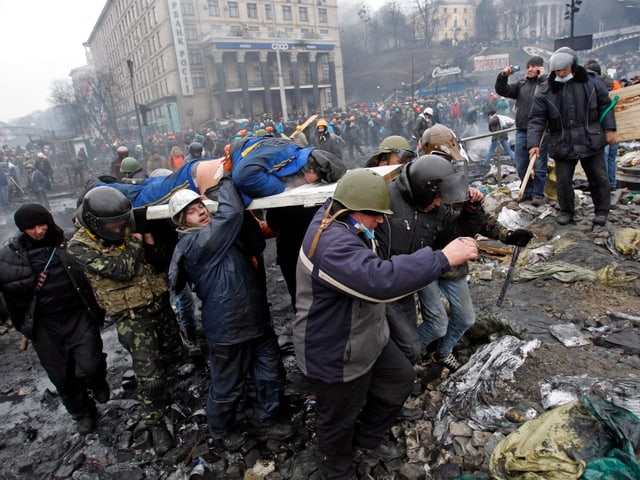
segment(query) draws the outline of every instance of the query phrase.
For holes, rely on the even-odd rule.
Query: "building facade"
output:
[[[498,40],[508,41],[518,38],[524,41],[525,39],[556,38],[567,35],[569,30],[569,22],[563,17],[567,9],[565,0],[536,0],[526,3],[519,0],[494,0],[493,5],[496,12],[499,31]],[[461,41],[472,39],[476,36],[476,31],[484,27],[476,24],[476,10],[479,0],[436,0],[435,5],[436,11],[434,17],[435,23],[434,42],[451,41],[454,45]]]
[[[342,58],[337,17],[337,0],[110,0],[106,4],[87,42],[97,72],[107,72],[115,78],[119,97],[117,110],[121,121],[130,126],[136,121],[134,103],[142,104],[148,126],[162,132],[197,128],[225,118],[255,117],[266,114],[275,119],[301,112],[315,112],[344,105],[344,88]]]

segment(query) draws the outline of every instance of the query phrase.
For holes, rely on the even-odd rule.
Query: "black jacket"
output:
[[[21,233],[8,241],[6,245],[0,248],[0,291],[4,298],[14,326],[18,331],[23,331],[23,327],[35,289],[37,278],[40,271],[35,272],[30,262],[30,258],[33,254],[43,253],[46,257],[53,248],[46,248],[47,252],[37,252],[37,248],[45,251],[45,247],[31,246],[26,234]],[[81,272],[70,264],[66,250],[67,241],[73,232],[66,232],[62,242],[56,246],[54,257],[57,261],[52,261],[49,268],[50,273],[45,284],[38,297],[38,304],[46,304],[52,302],[57,302],[59,308],[70,310],[83,304],[88,313],[93,319],[102,324],[104,320],[104,312],[98,307],[90,287]],[[43,314],[49,310],[36,307],[36,317],[40,316],[39,311],[44,309]]]
[[[515,117],[515,122],[517,130],[527,130],[528,118],[535,94],[544,86],[547,81],[547,75],[543,75],[533,78],[524,78],[512,84],[508,84],[508,76],[503,76],[501,72],[496,78],[495,87],[495,92],[504,97],[511,98],[516,100]]]
[[[481,231],[485,222],[485,213],[480,205],[466,203],[460,213],[444,203],[429,212],[424,212],[417,210],[414,203],[405,168],[389,185],[391,201],[391,208],[394,214],[389,216],[391,245],[391,251],[392,255],[413,253],[419,249],[427,246],[436,249],[444,248],[450,241],[461,236],[472,236]],[[468,274],[468,267],[466,263],[461,266],[453,268],[447,275],[448,278],[460,278]]]
[[[536,95],[530,112],[527,133],[527,147],[531,148],[539,145],[544,129],[548,124],[549,155],[555,159],[583,158],[595,155],[602,150],[606,143],[605,130],[616,130],[616,124],[612,109],[606,114],[601,123],[599,120],[611,102],[604,81],[590,76],[582,66],[575,66],[574,77],[566,83],[555,82],[555,71],[549,76],[548,85]]]

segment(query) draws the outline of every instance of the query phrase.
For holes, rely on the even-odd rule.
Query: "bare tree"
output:
[[[441,0],[415,0],[417,17],[416,26],[422,29],[422,34],[423,46],[427,47],[430,46],[437,24],[437,10]]]
[[[408,28],[407,19],[402,10],[402,2],[399,0],[390,0],[383,5],[379,12],[380,20],[380,24],[382,27],[382,31],[385,35],[386,45],[388,49],[399,49],[405,47],[411,39],[411,29]]]
[[[68,80],[55,81],[52,85],[50,91],[52,104],[64,108],[69,126],[78,132],[90,133],[90,130],[96,132],[105,139],[115,138],[119,136],[115,112],[115,106],[120,96],[116,88],[116,84],[111,74],[100,72],[95,75],[87,75],[77,78],[75,82]]]
[[[501,14],[499,18],[499,22],[502,30],[503,39],[513,41],[519,46],[521,39],[529,37],[526,29],[528,25],[528,13],[529,5],[521,0],[503,0],[501,8]]]

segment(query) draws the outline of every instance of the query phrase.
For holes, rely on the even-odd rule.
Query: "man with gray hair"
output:
[[[557,190],[560,212],[557,218],[557,224],[566,225],[573,222],[575,213],[574,194],[572,182],[576,166],[579,160],[587,177],[594,205],[595,215],[592,221],[594,225],[602,226],[606,224],[610,206],[610,187],[603,156],[604,145],[616,143],[616,125],[613,112],[610,107],[611,101],[604,83],[588,74],[584,67],[578,65],[576,52],[567,47],[562,47],[554,52],[550,59],[550,74],[547,87],[536,95],[529,116],[527,140],[530,155],[539,155],[540,149],[539,144],[546,128],[549,139],[549,155],[556,161]]]

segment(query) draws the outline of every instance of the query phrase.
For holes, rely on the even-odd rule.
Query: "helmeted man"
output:
[[[531,56],[527,62],[526,67],[525,78],[509,84],[508,79],[513,73],[511,66],[506,67],[496,78],[495,87],[496,92],[504,97],[516,99],[515,118],[516,133],[515,138],[515,163],[519,177],[523,182],[527,171],[530,160],[527,145],[527,130],[529,114],[535,96],[545,84],[547,80],[544,69],[544,60],[538,56]],[[523,200],[531,200],[533,205],[540,206],[544,200],[544,190],[547,174],[548,152],[548,139],[544,138],[540,147],[540,155],[535,160],[533,172],[534,176],[529,179],[523,194]]]
[[[406,163],[416,157],[415,152],[407,140],[403,137],[395,135],[384,138],[378,148],[378,152],[367,160],[365,167],[372,167],[390,165],[398,165]]]
[[[329,132],[329,123],[324,119],[322,118],[316,121],[316,131],[317,135],[312,138],[311,142],[314,147],[327,151],[340,158],[342,158],[342,149],[338,142],[339,140]]]
[[[291,135],[290,137],[296,145],[297,145],[303,148],[308,146],[308,141],[306,137],[306,136],[302,130],[302,126],[300,125],[296,125],[295,130]]]
[[[133,157],[126,157],[121,161],[120,171],[123,175],[121,181],[122,183],[135,185],[143,183],[146,178],[148,178],[142,167],[140,167],[137,159]]]
[[[77,213],[77,220],[81,226],[69,242],[68,251],[71,262],[82,271],[92,287],[98,303],[115,322],[119,340],[131,355],[137,382],[137,397],[142,405],[142,416],[151,433],[154,449],[159,456],[165,453],[174,445],[164,421],[164,409],[166,405],[167,373],[182,357],[183,350],[176,318],[170,303],[166,273],[166,258],[156,245],[151,234],[134,233],[135,225],[131,204],[121,192],[106,186],[100,186],[92,189],[85,194]]]
[[[421,154],[429,154],[433,153],[447,157],[454,161],[462,161],[469,160],[468,156],[464,148],[460,143],[455,133],[449,128],[441,124],[436,124],[424,131],[418,142],[417,151]]]
[[[433,125],[432,117],[434,113],[432,107],[426,107],[415,119],[412,131],[412,137],[414,142],[417,143],[426,129],[432,127]]]
[[[325,479],[352,479],[352,464],[355,449],[360,448],[375,457],[387,460],[400,457],[402,451],[384,441],[385,432],[391,426],[412,388],[415,375],[411,364],[389,337],[389,329],[385,316],[385,303],[414,292],[452,267],[477,256],[477,243],[471,238],[461,240],[438,251],[426,247],[410,255],[399,255],[389,258],[388,247],[377,242],[376,227],[384,228],[387,214],[391,214],[388,189],[384,178],[369,169],[355,169],[346,173],[338,183],[333,197],[320,208],[309,227],[300,252],[297,270],[297,313],[293,328],[293,338],[298,365],[309,381],[316,396],[316,428],[320,461],[320,478]]]
[[[125,145],[121,145],[116,148],[116,157],[111,163],[111,170],[110,175],[118,181],[120,181],[123,176],[120,170],[121,164],[124,158],[129,157],[129,149]]]
[[[204,149],[203,150],[203,145],[199,142],[193,141],[189,146],[189,151],[188,155],[184,158],[184,163],[188,163],[196,159],[202,158]]]
[[[172,288],[177,294],[188,282],[202,302],[202,321],[208,345],[211,382],[207,403],[207,417],[210,435],[230,450],[240,446],[244,440],[236,424],[236,414],[245,390],[247,374],[251,374],[255,383],[257,400],[253,407],[252,419],[258,439],[274,438],[283,439],[292,436],[294,432],[292,426],[282,418],[281,408],[284,392],[285,373],[279,355],[277,339],[270,325],[270,317],[263,274],[251,254],[247,252],[240,237],[244,222],[245,210],[240,192],[229,177],[225,176],[220,180],[217,210],[212,217],[198,194],[189,190],[178,191],[170,198],[169,211],[178,228],[180,239],[174,251],[169,277]]]
[[[406,165],[400,174],[390,184],[391,207],[394,213],[389,219],[391,232],[391,251],[393,255],[409,254],[426,246],[436,249],[465,236],[471,237],[480,232],[493,238],[499,238],[506,243],[526,245],[532,236],[531,232],[521,229],[510,231],[496,223],[495,219],[490,221],[484,213],[481,204],[484,195],[476,188],[469,188],[463,173],[457,171],[449,159],[439,155],[431,154],[422,156]],[[416,331],[417,319],[413,294],[388,305],[387,311],[392,337],[411,361],[415,363],[430,344],[435,343],[435,351],[431,357],[432,361],[455,371],[461,366],[453,354],[453,348],[476,319],[467,283],[468,265],[464,263],[450,269],[442,276],[419,290],[418,295],[423,321]],[[449,301],[450,315],[446,310],[440,298],[440,290]],[[449,204],[462,204],[461,212],[454,210]]]
[[[0,290],[8,308],[14,327],[30,339],[44,369],[57,390],[64,406],[74,419],[79,432],[86,435],[95,429],[98,414],[95,402],[106,403],[110,396],[110,389],[106,379],[106,359],[100,334],[100,327],[104,320],[104,312],[98,306],[90,287],[80,271],[70,263],[66,249],[71,232],[65,232],[55,223],[51,213],[39,204],[29,203],[20,206],[14,214],[14,222],[21,232],[0,249]]]
[[[595,210],[592,221],[594,225],[602,226],[606,224],[610,207],[610,186],[603,156],[605,143],[612,145],[617,141],[614,111],[608,108],[611,102],[606,86],[600,78],[590,76],[584,68],[578,64],[576,52],[566,46],[554,51],[550,59],[550,73],[547,87],[541,90],[534,98],[527,129],[527,145],[530,155],[540,155],[540,142],[545,131],[549,139],[549,155],[555,160],[558,202],[560,207],[557,223],[564,225],[571,223],[575,216],[574,193],[572,183],[576,165],[580,162],[587,177]]]

